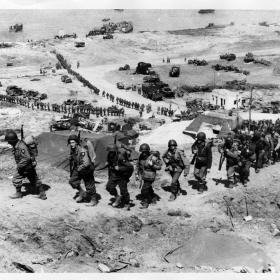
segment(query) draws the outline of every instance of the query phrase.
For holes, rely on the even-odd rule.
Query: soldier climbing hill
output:
[[[170,195],[169,201],[174,201],[180,193],[181,191],[179,179],[184,169],[184,177],[188,176],[190,168],[190,165],[188,160],[185,155],[183,150],[181,150],[177,149],[177,142],[174,140],[169,140],[168,145],[168,149],[163,155],[163,161],[165,162],[166,166],[166,171],[169,171],[172,178],[171,187],[171,197]]]
[[[155,180],[156,176],[156,171],[161,169],[162,163],[159,152],[151,152],[148,144],[145,143],[140,146],[139,152],[141,153],[138,160],[136,167],[136,180],[142,180],[140,181],[142,200],[142,208],[148,208],[149,204],[156,203],[157,198],[154,193],[152,185]]]
[[[115,140],[115,144],[111,147],[108,147],[107,165],[108,167],[108,181],[106,186],[106,190],[113,196],[113,200],[112,207],[124,207],[129,209],[130,203],[130,196],[127,187],[130,178],[133,172],[133,165],[129,161],[129,151],[123,147],[119,147]],[[120,190],[120,196],[116,188],[118,186]]]
[[[23,140],[19,140],[17,134],[12,130],[8,130],[5,136],[5,140],[13,147],[13,152],[14,156],[17,166],[15,173],[12,180],[13,184],[16,189],[16,193],[9,197],[13,199],[18,199],[23,197],[22,190],[21,191],[23,179],[27,178],[30,182],[32,186],[31,186],[34,191],[39,191],[39,196],[37,197],[45,201],[47,198],[43,186],[38,176],[35,168],[36,164],[35,165],[35,160],[31,155],[29,149],[27,145]]]
[[[80,146],[80,141],[79,136],[75,135],[70,135],[68,139],[68,144],[70,144],[70,178],[69,183],[73,188],[78,190],[77,194],[73,197],[75,198],[77,203],[85,202],[90,200],[90,206],[96,206],[98,202],[95,185],[94,174],[93,176],[94,167],[90,159],[88,152],[84,147]],[[80,184],[83,179],[86,189],[86,193],[82,188]]]
[[[211,150],[212,142],[210,142],[206,143],[206,134],[203,132],[199,132],[197,135],[197,139],[192,146],[192,152],[194,155],[192,162],[193,164],[194,162],[194,176],[197,180],[199,185],[198,188],[199,193],[203,193],[202,192],[207,190],[206,182],[206,178],[207,172],[211,167],[212,163],[212,152]]]

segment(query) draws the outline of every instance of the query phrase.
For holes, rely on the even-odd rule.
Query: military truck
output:
[[[225,53],[227,54],[220,55],[220,59],[224,59],[228,61],[234,61],[236,59],[236,55],[232,53]]]
[[[244,58],[244,61],[245,63],[249,63],[254,61],[254,55],[253,54],[249,52],[249,53],[246,54]]]
[[[180,67],[176,66],[173,66],[169,72],[169,76],[172,77],[179,77],[180,75]]]
[[[107,34],[103,36],[104,41],[105,40],[108,39],[113,39],[114,38],[112,34]]]
[[[83,41],[79,42],[75,42],[75,47],[79,47],[77,48],[81,47],[85,47],[85,42],[81,42]]]
[[[65,83],[72,83],[72,79],[67,75],[62,75],[61,77],[61,81]]]

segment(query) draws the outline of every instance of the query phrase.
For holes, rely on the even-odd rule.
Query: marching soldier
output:
[[[198,189],[199,193],[202,193],[207,190],[206,181],[207,171],[211,168],[212,162],[212,152],[211,148],[212,146],[212,142],[210,142],[206,143],[206,134],[203,132],[199,132],[197,135],[197,139],[192,146],[192,152],[194,155],[193,161],[194,165],[194,176],[197,180],[199,185]]]
[[[107,165],[108,167],[108,181],[106,186],[106,190],[114,197],[112,205],[114,207],[125,207],[129,208],[130,202],[130,196],[127,187],[130,178],[133,172],[133,165],[129,161],[129,157],[130,155],[128,150],[123,147],[119,147],[116,143],[112,147],[108,147]],[[120,196],[116,188],[118,186],[120,190]]]
[[[250,136],[246,135],[241,135],[239,139],[240,139],[240,144],[239,148],[240,152],[240,158],[238,163],[239,167],[239,172],[240,180],[244,187],[246,187],[249,180],[250,170],[251,164],[255,161],[256,157],[255,150],[255,144],[250,141]]]
[[[256,147],[256,165],[255,172],[258,173],[259,173],[261,168],[266,164],[268,160],[267,156],[266,151],[268,148],[268,144],[265,140],[264,135],[260,132],[256,131],[252,140],[255,143]]]
[[[47,199],[43,186],[37,174],[34,162],[31,155],[28,147],[24,141],[18,139],[17,134],[12,130],[8,130],[5,136],[5,140],[13,147],[13,153],[17,166],[15,173],[12,180],[13,184],[16,189],[16,193],[9,197],[13,199],[18,199],[24,197],[21,191],[23,179],[27,178],[30,182],[33,188],[40,192],[38,198],[45,200]]]
[[[94,176],[93,171],[94,173],[94,167],[91,161],[87,150],[80,146],[80,141],[78,135],[70,135],[68,139],[68,143],[70,146],[70,178],[69,183],[73,189],[77,189],[78,191],[74,198],[77,198],[75,202],[79,203],[83,202],[89,198],[91,206],[96,206],[98,203],[96,192]],[[81,188],[81,183],[82,179],[84,181],[86,192]]]
[[[226,168],[227,174],[228,188],[232,188],[236,186],[236,181],[235,174],[237,171],[238,164],[240,152],[238,149],[237,143],[234,143],[233,139],[230,135],[226,137],[225,141],[226,142],[219,147],[219,153],[224,153],[224,155],[226,159]]]
[[[141,201],[142,207],[140,208],[148,208],[149,204],[156,203],[156,199],[152,185],[155,180],[156,176],[156,171],[161,169],[162,163],[160,156],[158,152],[151,152],[148,144],[144,143],[145,144],[140,145],[139,152],[141,153],[137,162],[136,169],[136,181],[141,180],[140,183],[141,189],[142,203]]]
[[[174,140],[169,140],[168,145],[168,150],[164,153],[162,158],[166,165],[166,171],[169,171],[172,178],[171,187],[171,195],[169,199],[169,201],[174,201],[177,197],[181,191],[179,179],[184,169],[184,177],[188,176],[189,172],[190,166],[189,162],[185,155],[183,150],[181,150],[177,149],[177,142]]]

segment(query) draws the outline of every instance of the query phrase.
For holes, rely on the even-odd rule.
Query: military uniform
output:
[[[161,169],[162,163],[161,159],[159,158],[159,154],[158,156],[153,153],[147,154],[147,157],[145,154],[141,153],[137,162],[136,169],[136,176],[141,178],[141,191],[142,201],[144,204],[148,204],[152,203],[155,195],[154,196],[154,191],[152,186],[155,180],[156,176],[156,171]]]
[[[256,172],[258,173],[261,168],[268,162],[267,153],[267,151],[269,147],[267,142],[263,136],[258,134],[255,135],[256,153]]]
[[[207,143],[204,142],[198,143],[198,141],[194,141],[196,142],[192,145],[192,153],[195,154],[194,171],[194,176],[198,181],[199,187],[199,191],[201,192],[207,189],[206,184],[206,182],[207,170],[211,168],[212,164],[212,152],[211,148],[212,144],[211,142]]]
[[[75,150],[71,149],[70,158],[70,162],[72,166],[70,166],[70,168],[72,167],[69,183],[73,188],[79,190],[82,195],[80,183],[81,185],[81,180],[83,180],[85,185],[86,191],[86,196],[92,197],[90,198],[96,197],[96,192],[94,176],[93,171],[94,173],[94,167],[90,160],[88,153],[86,149],[78,145]]]
[[[128,161],[128,155],[126,150],[122,148],[118,148],[114,147],[113,149],[109,151],[107,159],[108,167],[108,181],[106,185],[106,189],[111,195],[115,197],[115,201],[113,206],[117,207],[122,203],[127,205],[130,201],[130,196],[128,191],[127,186],[129,179],[133,172],[133,168],[132,164]],[[116,187],[119,186],[120,191],[120,195],[119,197]]]
[[[189,174],[190,166],[189,162],[185,155],[184,151],[176,148],[176,150],[172,152],[169,148],[165,153],[164,153],[162,158],[165,163],[167,167],[168,172],[169,171],[172,178],[171,184],[171,188],[170,189],[172,194],[176,197],[179,193],[181,189],[179,179],[184,169],[184,171],[186,176]]]
[[[236,182],[235,174],[238,170],[237,171],[238,166],[239,158],[240,151],[238,149],[238,145],[237,143],[233,143],[233,139],[232,142],[230,145],[224,144],[219,147],[219,151],[224,153],[226,160],[226,169],[227,173],[228,187],[232,188],[233,187],[235,186]]]
[[[254,143],[250,143],[250,140],[246,140],[248,141],[242,141],[239,148],[240,152],[240,156],[238,164],[239,166],[238,171],[240,178],[241,183],[245,186],[246,186],[249,179],[250,172],[250,168],[252,164],[255,160],[256,158],[255,149],[255,145]]]
[[[17,169],[14,174],[12,181],[14,186],[15,186],[17,193],[21,193],[22,181],[23,183],[24,178],[27,178],[30,182],[33,188],[35,188],[40,192],[41,196],[41,198],[46,199],[42,184],[39,178],[38,177],[36,170],[32,162],[33,162],[29,150],[27,146],[23,141],[19,140],[13,148],[13,152],[15,160],[17,165]]]

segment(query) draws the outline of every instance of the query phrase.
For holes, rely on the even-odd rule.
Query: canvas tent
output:
[[[57,131],[55,132],[45,132],[41,134],[37,137],[38,141],[38,161],[46,162],[50,164],[55,167],[64,169],[69,171],[69,157],[70,149],[67,143],[68,136],[70,135],[70,131]],[[107,147],[114,144],[114,134],[94,134],[83,132],[81,132],[81,139],[88,138],[92,142],[95,149],[96,155],[95,169],[99,170],[104,169],[107,158]],[[116,138],[118,143],[128,144],[128,138],[123,134],[118,132]],[[132,152],[132,159],[137,158],[137,154]]]
[[[220,131],[219,131],[218,135],[220,136],[224,136],[229,132],[236,128],[238,124],[242,124],[242,118],[239,117],[235,115],[236,116],[229,116],[228,114],[215,112],[212,112],[208,111],[210,112],[204,112],[206,113],[200,115],[192,121],[188,127],[182,132],[185,134],[192,135],[196,135],[197,132],[203,131],[205,132],[208,138],[214,138],[213,136],[215,133],[215,129],[216,131],[218,126]]]

